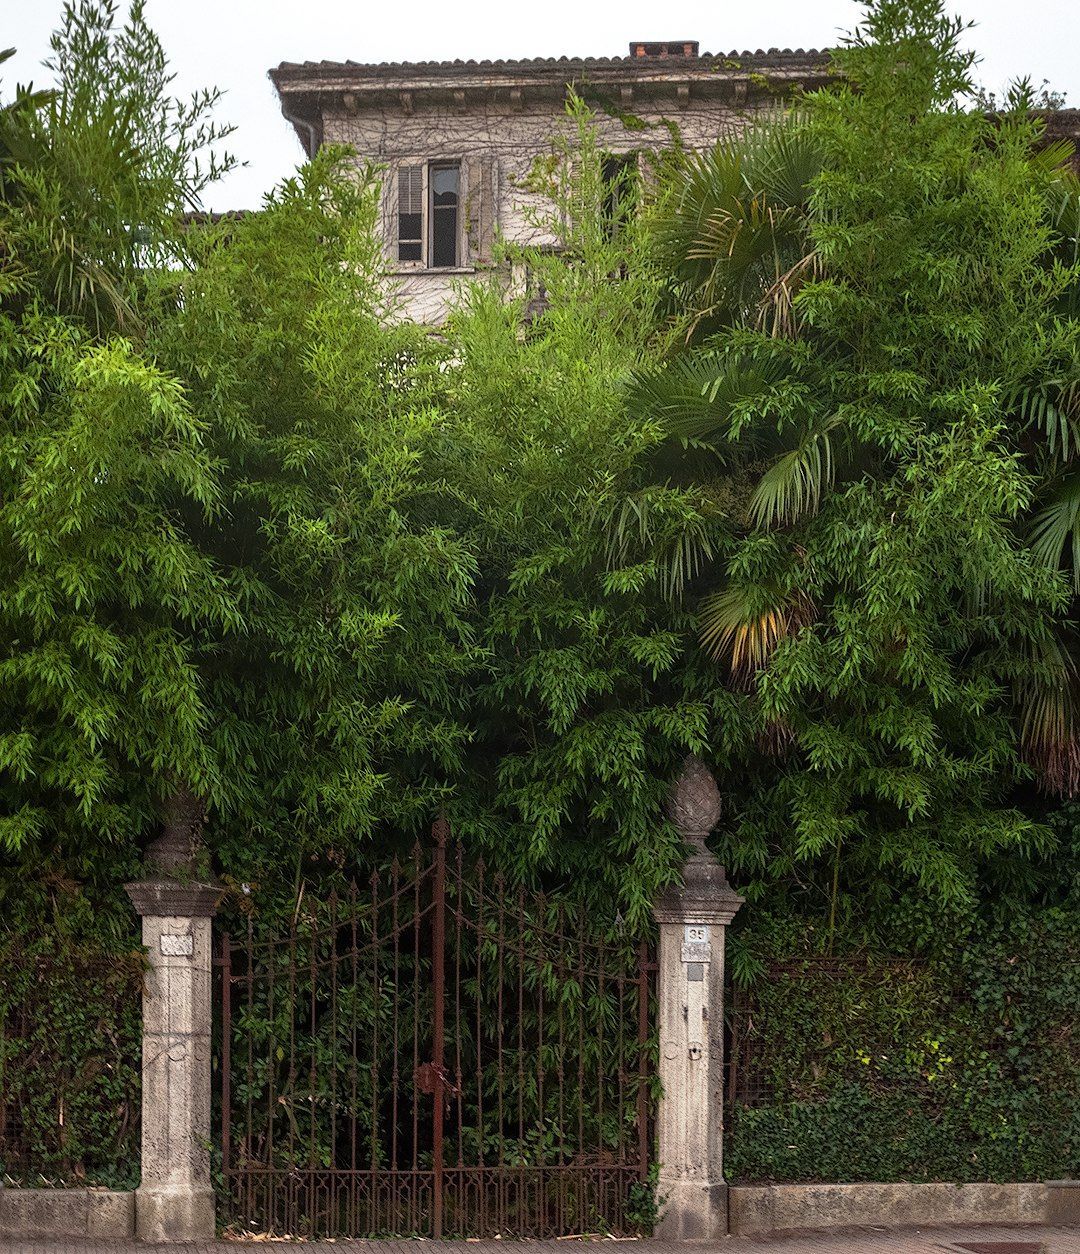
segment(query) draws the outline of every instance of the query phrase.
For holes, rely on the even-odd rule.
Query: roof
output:
[[[1042,110],[1038,112],[1045,125],[1045,141],[1052,142],[1064,140],[1071,142],[1077,147],[1070,162],[1073,169],[1080,175],[1080,109],[1073,108],[1054,110]]]
[[[477,71],[496,71],[507,75],[533,72],[599,69],[631,69],[636,72],[665,70],[676,76],[688,69],[721,68],[756,70],[808,64],[824,66],[830,55],[827,49],[775,49],[703,54],[696,57],[637,57],[633,56],[583,57],[564,56],[543,58],[364,63],[355,61],[283,62],[269,73],[275,84],[312,78],[361,76],[369,78],[390,78],[411,77],[417,74],[450,77]]]
[[[269,73],[281,99],[283,115],[291,122],[310,153],[318,144],[324,106],[346,99],[351,110],[365,100],[385,100],[389,92],[437,95],[441,92],[489,92],[501,89],[520,89],[542,93],[562,92],[568,83],[587,79],[595,86],[613,85],[655,92],[686,84],[695,93],[719,94],[741,85],[742,91],[763,86],[757,81],[762,75],[786,85],[823,83],[830,75],[830,53],[825,49],[775,49],[695,55],[655,55],[365,63],[355,61],[283,62]]]

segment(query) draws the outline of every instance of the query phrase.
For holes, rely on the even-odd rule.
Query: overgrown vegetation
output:
[[[27,885],[23,899],[13,903],[0,944],[0,1182],[32,1185],[132,1187],[138,1182],[141,1007],[145,961],[126,936],[119,951],[111,951],[101,932],[98,903],[87,898],[74,883],[49,876]],[[38,929],[27,926],[29,917],[38,922]]]
[[[1077,327],[1059,314],[1075,296],[1079,271],[1061,249],[1064,205],[1074,206],[1078,191],[1060,148],[1043,149],[1023,96],[998,120],[962,111],[956,98],[968,89],[971,57],[958,47],[962,28],[929,1],[875,4],[850,46],[836,54],[844,81],[791,114],[683,163],[659,226],[661,253],[675,277],[672,302],[686,345],[635,378],[628,395],[632,412],[657,416],[669,432],[638,490],[611,519],[619,555],[633,548],[633,518],[687,510],[689,526],[669,539],[641,524],[656,577],[696,609],[702,646],[745,699],[776,768],[756,774],[723,850],[728,864],[763,885],[801,863],[819,868],[835,904],[845,886],[857,887],[860,912],[877,911],[911,883],[943,901],[971,896],[979,867],[1005,850],[1021,861],[1046,847],[1048,837],[1024,791],[1033,774],[1052,790],[1075,788],[1071,640],[1063,626],[1069,597],[1053,554],[1027,535],[1045,492],[1074,450],[1074,415],[1062,398]]]
[[[587,111],[576,101],[536,183],[550,194],[552,250],[505,245],[502,260],[547,296],[543,311],[506,291],[500,270],[463,289],[460,307],[437,336],[388,317],[374,176],[341,151],[324,151],[255,212],[211,224],[185,215],[223,167],[213,93],[176,105],[162,52],[136,3],[123,29],[109,0],[79,0],[54,44],[55,94],[19,92],[0,114],[0,885],[5,946],[44,933],[73,948],[65,916],[85,919],[80,946],[120,955],[137,947],[122,889],[171,805],[201,814],[206,866],[234,889],[226,916],[254,909],[268,928],[295,909],[297,894],[345,882],[406,847],[442,808],[467,845],[509,875],[579,899],[599,930],[645,930],[654,894],[676,874],[682,850],[662,815],[663,793],[682,755],[699,752],[718,773],[727,808],[715,846],[750,903],[731,946],[736,977],[750,983],[781,949],[933,956],[985,982],[1027,944],[992,930],[1013,910],[1067,962],[1076,940],[1053,911],[1075,909],[1075,817],[1058,802],[1080,784],[1074,627],[1080,423],[1080,195],[1063,146],[1047,146],[1023,88],[994,119],[962,106],[973,63],[937,0],[878,0],[838,60],[840,80],[703,155],[667,153],[633,204],[610,196]],[[866,1172],[999,1176],[1010,1152],[1033,1173],[1075,1167],[1075,1110],[1031,1117],[1031,1072],[968,1060],[953,1090],[836,1053],[795,1104],[740,1118],[734,1160],[746,1174],[801,1179],[835,1130],[871,1101],[882,1121],[909,1110],[908,1139],[868,1153]],[[927,1032],[965,1054],[1006,1022],[999,1006],[957,1002],[939,980],[925,1012],[886,1043],[914,1049]],[[767,1045],[779,1071],[798,1043],[781,1029]],[[1073,987],[1049,971],[1036,1015]],[[991,1085],[987,1107],[963,1107],[965,1085]],[[947,958],[935,935],[965,920]],[[1030,1039],[1010,1018],[1006,1052]],[[797,1120],[796,1157],[779,1146]]]
[[[1075,902],[1068,907],[1034,911],[991,924],[966,911],[949,918],[947,930],[913,964],[871,954],[822,965],[813,935],[793,936],[791,927],[775,920],[771,936],[759,920],[756,929],[767,973],[734,1016],[734,1035],[746,1075],[736,1074],[729,1116],[727,1174],[738,1181],[1036,1181],[1075,1175],[1080,1168],[1080,1105],[1074,1079],[1080,1060],[1075,1030],[1075,1008],[1080,997],[1080,943]]]

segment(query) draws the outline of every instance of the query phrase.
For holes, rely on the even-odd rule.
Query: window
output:
[[[441,162],[428,165],[401,166],[397,174],[398,203],[397,214],[397,258],[403,262],[421,262],[432,268],[453,268],[460,265],[461,165],[457,162]]]
[[[604,187],[602,215],[610,238],[617,234],[620,224],[632,208],[636,190],[636,178],[638,162],[636,153],[624,154],[605,154],[602,159],[602,176]]]
[[[431,200],[430,253],[430,266],[435,267],[453,267],[458,265],[458,232],[460,185],[460,165],[455,164],[433,165],[430,170]]]

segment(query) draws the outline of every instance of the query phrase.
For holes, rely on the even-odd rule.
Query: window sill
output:
[[[399,266],[390,269],[390,273],[395,276],[403,277],[412,276],[447,275],[472,274],[476,272],[476,266],[436,267],[428,267],[420,265],[412,266]]]

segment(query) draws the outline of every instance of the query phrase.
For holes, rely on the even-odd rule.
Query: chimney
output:
[[[685,41],[632,41],[629,46],[631,58],[656,60],[677,59],[685,60],[697,58],[699,54],[699,41]]]

